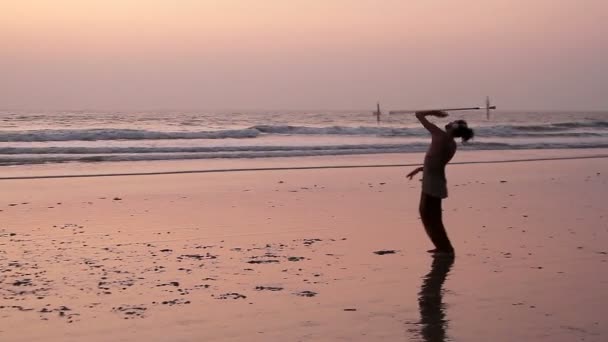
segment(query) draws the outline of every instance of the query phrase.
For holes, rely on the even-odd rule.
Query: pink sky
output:
[[[463,0],[459,1],[419,0],[290,0],[213,0],[139,0],[3,0],[0,4],[0,109],[104,109],[127,110],[162,109],[362,109],[373,107],[377,99],[388,107],[407,107],[445,105],[477,105],[487,93],[504,109],[608,109],[608,37],[608,3],[600,0]]]

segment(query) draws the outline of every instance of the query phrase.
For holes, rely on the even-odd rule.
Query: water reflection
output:
[[[446,309],[442,299],[442,286],[449,272],[455,261],[454,257],[444,256],[438,256],[433,259],[430,272],[424,277],[418,297],[421,329],[420,332],[421,337],[424,342],[443,342],[447,341],[446,333],[448,326],[448,320],[446,317]]]

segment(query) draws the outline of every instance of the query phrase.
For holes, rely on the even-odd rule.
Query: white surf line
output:
[[[368,168],[403,167],[419,166],[422,163],[411,163],[409,164],[382,164],[360,165],[334,165],[322,166],[278,167],[247,168],[225,169],[191,170],[179,171],[138,172],[132,173],[118,173],[96,174],[75,174],[57,175],[35,176],[18,176],[0,177],[0,181],[19,180],[52,179],[75,178],[119,177],[128,176],[143,176],[166,175],[209,173],[247,172],[260,171],[279,171],[302,170],[335,169]],[[590,159],[597,159],[608,158],[608,155],[593,155],[591,156],[565,157],[535,158],[513,159],[486,161],[479,161],[457,162],[451,163],[448,165],[490,164],[526,162],[552,161],[567,160]]]

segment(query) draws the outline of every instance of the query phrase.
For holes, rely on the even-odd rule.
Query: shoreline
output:
[[[218,169],[178,171],[148,172],[132,173],[117,173],[95,174],[72,174],[60,175],[38,176],[24,176],[0,177],[0,181],[5,180],[24,180],[47,179],[78,178],[114,177],[137,176],[148,176],[169,175],[190,174],[213,173],[246,172],[271,171],[308,170],[335,169],[379,168],[396,167],[407,167],[421,165],[418,163],[413,164],[385,164],[357,165],[344,165],[285,167],[264,168]],[[540,158],[532,159],[511,159],[505,160],[483,161],[452,162],[448,165],[492,164],[552,161],[590,159],[603,159],[608,158],[608,154],[604,155],[569,157]]]
[[[127,176],[226,172],[312,169],[335,168],[396,167],[405,167],[419,165],[423,162],[424,152],[410,153],[334,156],[285,157],[250,159],[176,160],[124,162],[70,163],[1,166],[1,180],[90,177]],[[535,150],[489,151],[459,151],[454,159],[449,165],[481,163],[521,162],[532,161],[578,159],[583,158],[605,158],[608,154],[608,149],[568,149],[548,150]],[[134,170],[130,172],[124,172],[125,169]]]

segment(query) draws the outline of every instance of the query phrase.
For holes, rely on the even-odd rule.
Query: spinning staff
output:
[[[445,125],[445,129],[440,128],[428,120],[427,116],[434,116],[440,118],[448,117],[448,111],[478,110],[485,109],[488,120],[490,111],[497,106],[491,106],[488,97],[484,107],[451,108],[428,110],[406,110],[390,111],[389,114],[398,114],[415,113],[416,117],[422,125],[431,134],[432,140],[424,159],[424,164],[410,172],[407,176],[410,180],[419,172],[423,171],[422,188],[419,209],[421,219],[427,234],[435,248],[427,251],[435,256],[454,257],[454,248],[449,239],[442,220],[442,200],[448,196],[445,168],[455,154],[457,149],[455,138],[460,138],[464,143],[474,137],[474,131],[470,128],[465,120],[455,120]],[[381,113],[379,103],[374,113],[379,124]]]
[[[469,107],[451,108],[447,108],[424,110],[397,110],[389,111],[389,115],[402,114],[410,114],[418,112],[427,111],[440,111],[444,112],[457,111],[485,110],[487,119],[491,118],[490,117],[490,110],[496,109],[496,106],[490,105],[490,101],[489,97],[486,97],[486,102],[484,107]],[[378,102],[376,110],[373,112],[373,116],[376,116],[378,124],[381,120],[382,113]]]

